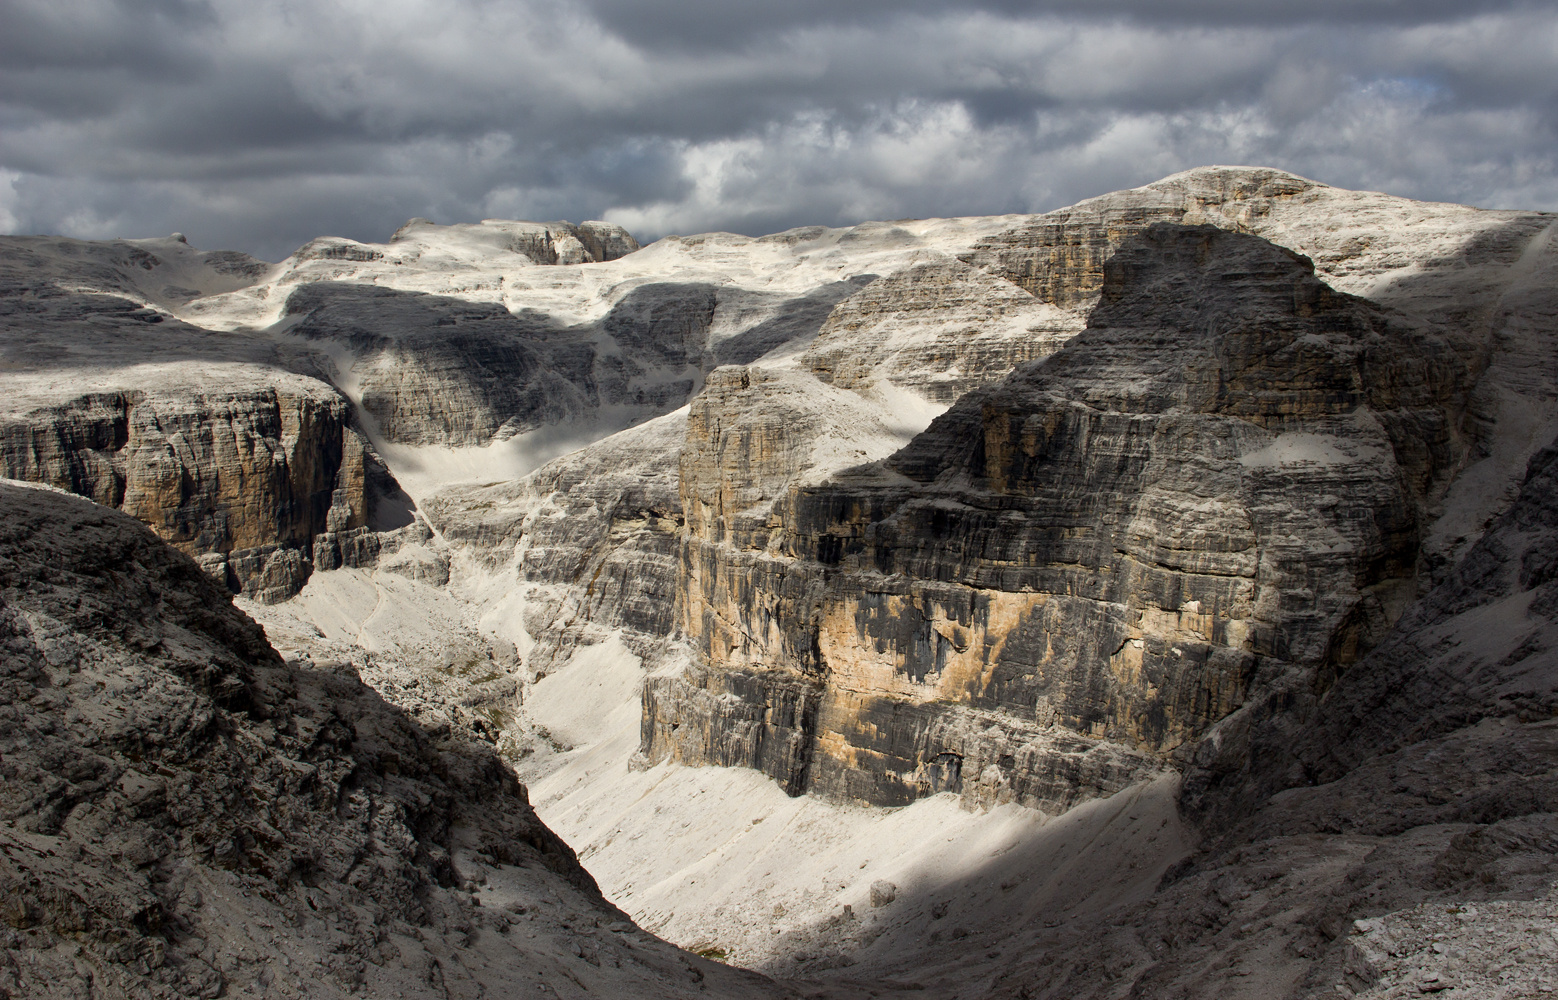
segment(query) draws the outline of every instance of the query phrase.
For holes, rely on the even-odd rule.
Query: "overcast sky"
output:
[[[183,230],[195,246],[240,249],[276,260],[318,234],[381,241],[411,215],[448,223],[492,217],[616,221],[643,238],[720,229],[756,234],[806,224],[936,215],[1039,211],[1206,163],[1268,164],[1334,184],[1493,207],[1558,208],[1558,3],[1466,0],[239,0],[0,0],[0,232],[51,232],[83,237],[148,236]]]

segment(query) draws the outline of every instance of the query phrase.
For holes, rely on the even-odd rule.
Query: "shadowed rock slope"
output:
[[[678,952],[641,932],[605,901],[570,851],[533,815],[523,789],[490,749],[447,729],[429,731],[346,672],[308,670],[282,662],[258,629],[196,565],[125,515],[59,492],[0,483],[0,945],[0,997],[210,997],[246,992],[267,996],[604,996],[781,995],[762,979]]]
[[[1445,580],[1411,608],[1379,646],[1353,666],[1315,704],[1271,706],[1249,735],[1222,733],[1222,747],[1209,740],[1186,776],[1183,799],[1207,837],[1201,850],[1172,869],[1154,894],[1051,932],[990,979],[991,995],[1028,998],[1181,997],[1315,998],[1325,996],[1541,997],[1558,988],[1558,690],[1558,446],[1557,442],[1535,455],[1518,498]]]

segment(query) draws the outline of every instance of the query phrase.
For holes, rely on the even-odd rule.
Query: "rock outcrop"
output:
[[[256,285],[275,269],[274,265],[235,251],[203,251],[190,246],[180,233],[166,238],[90,241],[54,236],[5,236],[0,242],[0,284],[7,299],[25,291],[85,292],[122,297],[143,305],[170,310],[199,297],[225,294]]]
[[[1284,995],[1545,983],[1433,951],[1427,939],[1506,941],[1481,908],[1539,928],[1552,874],[1551,453],[1558,422],[1558,257],[1552,215],[1424,205],[1255,168],[1206,168],[1039,216],[813,227],[756,239],[717,233],[637,244],[605,223],[408,224],[382,245],[321,238],[278,265],[153,241],[0,240],[0,469],[119,505],[248,598],[247,608],[294,661],[281,665],[164,549],[118,548],[119,577],[81,548],[125,527],[108,511],[57,546],[27,502],[14,509],[55,561],[4,592],[17,731],[4,753],[12,953],[0,992],[64,992],[68,983],[189,995],[222,980],[286,992],[300,967],[330,990],[511,992],[557,972],[585,991],[678,995],[700,974],[726,993],[749,987],[632,934],[595,933],[600,904],[494,770],[488,740],[607,856],[642,917],[704,952],[735,946],[786,974],[860,965],[807,993],[1022,996]],[[875,815],[857,803],[904,805],[896,845],[917,840],[908,817],[934,815],[971,838],[883,866],[878,844],[831,838],[792,880],[776,871],[810,833],[761,818]],[[629,765],[641,685],[641,747],[655,761],[754,767],[791,795],[813,791],[841,803],[786,799],[756,776]],[[788,915],[704,885],[762,860],[760,886],[789,885]],[[693,803],[710,788],[744,788],[738,808],[704,826]],[[653,855],[729,836],[709,865]],[[71,772],[65,742],[87,746],[93,771]],[[699,927],[733,914],[743,923],[728,941]],[[262,971],[261,947],[294,963]],[[415,718],[375,701],[354,673]],[[670,815],[682,833],[645,840]]]
[[[352,560],[352,541],[342,553],[340,540],[406,524],[410,517],[391,509],[399,488],[360,430],[350,402],[326,382],[287,368],[308,368],[307,359],[288,355],[272,344],[214,336],[121,297],[15,287],[0,300],[0,347],[6,356],[6,405],[0,415],[0,475],[55,485],[130,513],[204,566],[231,589],[267,601],[296,594],[320,549],[326,566]]]
[[[1269,796],[1293,785],[1326,784],[1395,754],[1489,719],[1507,720],[1511,726],[1549,723],[1558,713],[1558,468],[1557,442],[1534,455],[1517,499],[1435,589],[1413,606],[1367,660],[1367,668],[1348,672],[1314,704],[1261,704],[1219,740],[1198,750],[1187,781],[1186,806],[1210,829],[1227,829]]]
[[[481,558],[487,571],[512,575],[512,588],[525,596],[525,629],[534,641],[526,659],[532,676],[543,677],[581,645],[601,641],[612,630],[620,630],[639,654],[646,655],[673,630],[683,512],[677,492],[677,455],[685,433],[683,416],[676,412],[610,437],[550,463],[516,483],[451,488],[436,495],[426,505],[427,514],[446,542]]]
[[[287,332],[340,357],[332,380],[349,391],[382,441],[405,444],[478,445],[581,415],[600,401],[588,398],[592,373],[588,351],[560,370],[536,349],[549,331],[516,318],[500,306],[346,283],[314,282],[292,292],[287,302]]]
[[[1365,297],[1437,328],[1477,384],[1469,399],[1468,430],[1477,441],[1467,467],[1444,499],[1437,523],[1424,539],[1424,557],[1433,573],[1446,571],[1513,497],[1529,458],[1558,432],[1558,358],[1550,332],[1558,322],[1558,295],[1553,290],[1558,264],[1554,217],[1551,213],[1480,210],[1458,205],[1434,204],[1333,187],[1277,170],[1246,167],[1205,167],[1177,174],[1140,188],[1108,194],[1039,217],[982,240],[959,259],[1025,287],[1042,301],[1085,313],[1099,300],[1104,264],[1123,242],[1153,223],[1207,224],[1256,235],[1310,257],[1320,278],[1337,290]]]
[[[419,250],[429,245],[438,249],[454,246],[479,247],[518,254],[538,265],[568,265],[616,260],[640,249],[638,242],[622,227],[602,221],[586,221],[576,225],[565,222],[537,223],[492,219],[473,225],[438,226],[423,217],[410,220],[393,234],[389,244],[407,244]],[[296,253],[302,259],[313,253],[328,256],[331,248],[339,247],[336,259],[382,260],[383,253],[370,249],[353,249],[367,246],[344,240],[315,241]]]
[[[1465,448],[1457,430],[1464,397],[1463,369],[1442,337],[1316,280],[1308,261],[1262,240],[1217,229],[1158,224],[1126,244],[1104,265],[1102,297],[1086,331],[1057,353],[965,398],[887,462],[820,485],[794,485],[782,466],[788,440],[810,432],[791,417],[739,435],[693,416],[683,471],[688,526],[685,622],[707,665],[679,682],[697,691],[647,695],[645,733],[651,755],[763,767],[786,786],[890,804],[944,789],[1056,808],[1130,783],[1243,704],[1255,688],[1299,683],[1320,690],[1384,634],[1416,592],[1417,552],[1425,514]]]
[[[780,995],[761,979],[675,951],[636,929],[605,901],[571,852],[537,820],[516,780],[486,745],[423,728],[361,683],[349,668],[321,672],[282,662],[258,629],[197,566],[123,514],[57,492],[0,484],[0,899],[0,993],[9,997],[211,997],[250,990],[278,994],[473,997],[556,987],[596,996]]]

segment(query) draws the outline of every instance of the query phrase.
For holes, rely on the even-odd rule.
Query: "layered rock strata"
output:
[[[1435,588],[1407,611],[1381,643],[1338,679],[1317,702],[1273,704],[1247,727],[1203,744],[1187,773],[1182,802],[1206,835],[1201,849],[1172,868],[1151,896],[1088,917],[1023,948],[995,978],[992,996],[1042,998],[1119,996],[1127,984],[1134,995],[1307,997],[1351,993],[1359,997],[1544,995],[1554,989],[1555,888],[1558,884],[1558,610],[1554,567],[1558,441],[1534,455],[1514,502]]]
[[[348,667],[324,672],[282,662],[258,629],[196,565],[126,516],[78,498],[14,484],[0,486],[0,876],[0,992],[9,997],[213,997],[236,992],[473,997],[556,987],[589,995],[692,996],[710,990],[726,996],[781,996],[762,979],[678,952],[634,928],[604,900],[571,851],[535,818],[522,788],[489,748],[450,731],[428,731],[363,685]]]
[[[589,407],[590,357],[588,352],[560,370],[536,349],[547,327],[522,321],[498,306],[347,283],[317,282],[296,289],[286,302],[286,333],[339,355],[333,380],[350,391],[383,441],[407,444],[477,445],[580,415]]]
[[[1186,805],[1209,829],[1227,829],[1272,794],[1292,786],[1328,783],[1395,753],[1489,719],[1507,720],[1510,725],[1547,724],[1558,714],[1558,445],[1558,441],[1534,455],[1516,500],[1440,584],[1402,617],[1386,640],[1368,655],[1367,668],[1348,673],[1319,700],[1261,704],[1220,740],[1199,750],[1187,780]]]
[[[941,404],[949,404],[969,390],[1002,378],[1016,365],[1050,354],[1078,331],[1086,318],[1081,312],[1045,303],[1018,286],[948,256],[913,265],[875,281],[833,309],[800,360],[828,383],[845,388],[861,387],[881,377]]]
[[[1552,213],[1480,210],[1458,205],[1426,203],[1333,187],[1270,168],[1205,166],[1139,188],[1108,194],[1041,216],[982,240],[959,259],[1022,286],[1042,301],[1073,310],[1089,310],[1102,292],[1104,263],[1126,240],[1155,222],[1206,224],[1256,235],[1310,257],[1319,276],[1337,290],[1369,298],[1436,327],[1477,384],[1469,398],[1468,431],[1476,441],[1466,469],[1444,499],[1440,519],[1424,540],[1424,555],[1434,573],[1446,572],[1515,495],[1528,459],[1558,431],[1558,348],[1550,333],[1558,324],[1558,295],[1553,290],[1558,261]]]
[[[786,436],[807,434],[794,420],[733,433],[693,411],[683,477],[688,533],[685,623],[707,666],[646,695],[645,739],[651,755],[761,766],[786,786],[889,804],[941,789],[1056,808],[1134,780],[1244,703],[1251,690],[1298,672],[1320,689],[1382,635],[1416,592],[1417,548],[1426,509],[1459,459],[1464,370],[1441,336],[1319,282],[1307,260],[1261,240],[1209,227],[1153,226],[1105,264],[1102,295],[1085,332],[1057,353],[965,398],[889,461],[820,485],[791,484],[782,467]]]
[[[1503,501],[1529,453],[1551,435],[1558,358],[1538,332],[1554,320],[1552,217],[1423,204],[1334,188],[1268,169],[1208,167],[1038,217],[870,223],[844,231],[813,227],[756,239],[725,234],[670,239],[631,254],[632,238],[607,226],[489,222],[439,227],[415,219],[384,245],[318,240],[278,266],[194,250],[178,239],[101,243],[18,237],[0,250],[18,292],[6,350],[26,435],[53,427],[57,407],[96,407],[83,393],[159,392],[167,409],[181,439],[232,390],[276,393],[278,414],[294,396],[328,401],[327,380],[359,406],[360,427],[399,447],[410,469],[427,450],[511,442],[516,460],[489,474],[494,479],[681,403],[717,363],[756,364],[765,400],[783,380],[785,404],[752,414],[749,425],[793,421],[797,435],[815,427],[799,397],[821,390],[877,428],[896,410],[898,438],[922,425],[934,408],[1054,349],[1082,326],[1103,292],[1103,261],[1154,220],[1201,222],[1260,234],[1310,255],[1333,287],[1365,294],[1434,327],[1475,383],[1465,423],[1467,470],[1423,517],[1438,517],[1423,538],[1429,571],[1443,573]],[[669,446],[656,437],[638,457],[613,452],[641,481],[621,484],[598,462],[566,484],[502,498],[516,524],[496,530],[515,544],[489,551],[484,527],[454,544],[485,568],[512,558],[516,580],[542,588],[524,615],[545,664],[599,633],[623,626],[638,647],[671,630],[675,510]],[[460,571],[410,520],[410,503],[377,464],[367,463],[368,494],[357,500],[352,468],[295,495],[265,487],[314,523],[279,522],[270,540],[244,546],[221,540],[211,493],[219,465],[225,490],[235,478],[231,461],[169,443],[199,497],[176,509],[149,502],[147,518],[193,525],[195,541],[175,539],[253,597],[286,597],[312,568],[365,565],[382,549],[406,545],[397,563],[418,580],[440,582]],[[776,471],[747,521],[784,520],[783,498],[797,476],[810,482],[883,453],[851,446],[845,420],[795,469]],[[14,475],[41,476],[42,465],[111,466],[125,455],[68,439],[43,463],[7,465]],[[450,500],[440,524],[484,523],[489,495],[471,487],[469,513]],[[710,398],[728,409],[747,406],[752,396],[716,385]],[[39,321],[58,301],[76,311],[67,325]],[[100,473],[47,474],[54,483],[107,482]],[[349,456],[355,431],[347,418],[340,451]],[[324,439],[309,445],[328,461],[336,445]],[[268,451],[287,457],[285,433]],[[381,534],[390,523],[418,537]],[[233,403],[245,413],[269,403]]]
[[[0,335],[11,370],[3,376],[11,392],[0,420],[0,476],[47,483],[126,511],[201,563],[228,587],[263,600],[283,599],[298,591],[319,548],[327,566],[362,556],[340,540],[408,520],[377,517],[383,502],[399,489],[358,428],[349,402],[325,382],[276,368],[282,360],[263,344],[241,349],[211,342],[210,335],[118,298],[33,291],[0,302]],[[104,355],[121,358],[117,371]]]
[[[526,660],[531,675],[542,678],[580,646],[598,642],[617,629],[640,655],[648,655],[673,629],[683,516],[677,490],[677,454],[685,432],[683,415],[674,413],[613,436],[546,465],[518,482],[455,488],[434,495],[425,506],[429,517],[447,543],[482,560],[484,571],[512,575],[512,587],[524,595],[525,630],[533,641]]]

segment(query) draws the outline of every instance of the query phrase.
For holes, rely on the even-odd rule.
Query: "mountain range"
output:
[[[1482,210],[1344,190],[1267,168],[1207,167],[1040,215],[878,222],[750,237],[718,232],[640,244],[611,223],[407,223],[382,245],[321,237],[277,265],[183,241],[0,237],[0,715],[1,996],[474,996],[1527,997],[1558,989],[1558,224],[1550,213]]]

